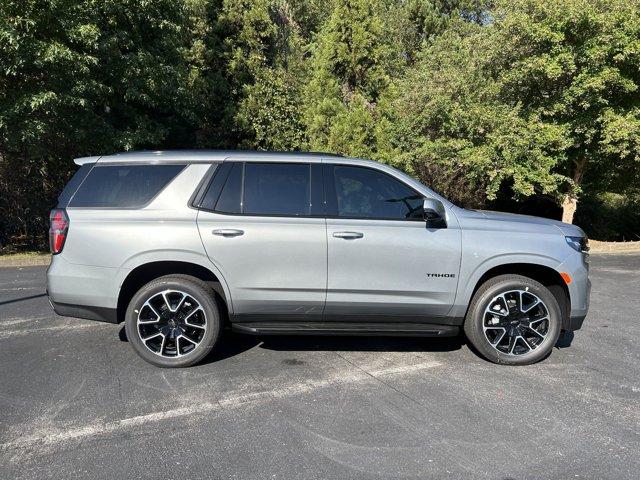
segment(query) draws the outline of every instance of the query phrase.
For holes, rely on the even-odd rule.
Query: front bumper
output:
[[[569,318],[569,322],[565,329],[566,330],[573,331],[578,330],[581,328],[585,318],[586,318],[586,315],[582,315],[578,316],[572,316]]]
[[[570,308],[568,325],[564,325],[566,330],[578,330],[581,326],[588,312],[590,303],[591,283],[588,275],[589,271],[589,265],[586,257],[582,254],[572,254],[558,267],[558,271],[563,272],[567,272],[571,277],[572,282],[567,285],[570,298]]]

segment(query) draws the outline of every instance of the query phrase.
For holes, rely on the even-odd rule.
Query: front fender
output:
[[[519,253],[516,254],[510,253],[498,254],[488,258],[478,263],[473,263],[468,259],[463,259],[459,285],[456,295],[454,307],[451,313],[454,316],[463,317],[471,301],[472,296],[481,278],[489,271],[494,268],[512,264],[527,264],[548,267],[558,272],[558,267],[563,261],[554,257],[541,254]]]

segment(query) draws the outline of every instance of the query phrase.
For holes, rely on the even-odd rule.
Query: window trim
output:
[[[333,181],[333,171],[334,167],[343,167],[358,168],[376,172],[386,176],[400,183],[413,192],[421,198],[425,198],[424,194],[417,191],[415,189],[396,177],[382,170],[367,166],[332,162],[323,164],[323,175],[325,182],[325,205],[329,208],[334,208],[333,212],[326,211],[325,218],[330,219],[358,220],[373,221],[380,221],[409,222],[414,223],[416,222],[425,223],[425,220],[421,218],[406,219],[402,219],[391,217],[372,217],[350,216],[342,216],[338,215],[337,193]],[[326,170],[330,170],[331,176],[327,175]]]
[[[253,214],[244,212],[244,195],[246,166],[249,162],[250,164],[301,165],[306,165],[309,169],[309,210],[313,211],[314,209],[312,201],[314,192],[314,184],[313,177],[314,173],[313,162],[297,161],[288,162],[270,161],[252,161],[238,160],[228,161],[224,160],[226,164],[242,164],[241,196],[240,201],[241,213],[234,213],[222,212],[215,210],[215,204],[213,208],[208,208],[204,206],[196,207],[200,210],[226,216],[260,217],[271,218],[290,218],[294,219],[307,218],[326,218],[325,212],[326,210],[326,201],[323,188],[319,193],[322,201],[321,213],[302,215],[278,214]],[[315,169],[321,177],[321,185],[324,185],[322,169]],[[211,185],[212,178],[203,197],[203,199]],[[319,163],[316,165],[323,165]]]
[[[212,182],[223,162],[212,162],[203,177],[198,184],[189,200],[187,205],[189,208],[198,209],[206,194],[209,188],[210,183]]]
[[[66,208],[72,210],[140,210],[146,208],[162,194],[166,188],[174,182],[176,178],[182,174],[189,165],[189,163],[179,162],[139,162],[134,163],[128,162],[106,162],[104,163],[96,162],[73,194],[69,200]],[[95,169],[104,167],[123,166],[135,167],[136,166],[158,166],[160,165],[173,165],[182,167],[172,178],[145,203],[140,205],[125,207],[117,206],[113,207],[101,206],[73,206],[71,205],[77,193],[90,175]]]

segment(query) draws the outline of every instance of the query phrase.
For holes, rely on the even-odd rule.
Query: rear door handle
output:
[[[239,229],[217,229],[212,231],[212,234],[215,235],[226,237],[233,237],[240,236],[244,234],[244,231]]]
[[[343,231],[341,232],[335,232],[334,231],[333,236],[337,238],[350,239],[356,239],[363,238],[364,234],[360,232],[347,231]]]

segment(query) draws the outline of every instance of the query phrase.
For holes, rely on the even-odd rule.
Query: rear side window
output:
[[[253,163],[247,163],[245,167],[243,213],[250,215],[276,215],[295,216],[310,215],[310,168],[308,164],[273,163],[269,164]]]
[[[142,207],[163,189],[186,165],[108,165],[104,166],[98,165],[94,167],[71,199],[69,207],[130,208]]]
[[[309,164],[285,163],[230,162],[224,164],[215,175],[201,204],[202,208],[225,214],[298,216],[320,215],[323,211],[322,184],[322,173],[319,165],[313,166]]]

